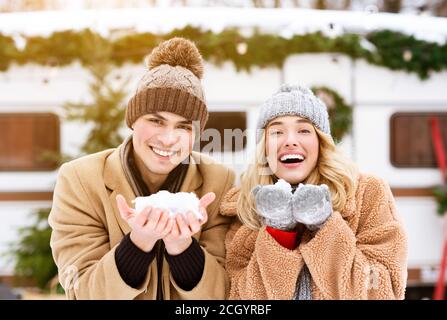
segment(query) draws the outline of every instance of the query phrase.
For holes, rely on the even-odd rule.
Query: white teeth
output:
[[[169,152],[158,149],[157,149],[153,147],[152,150],[157,154],[165,157],[169,157],[175,154],[177,152],[173,151]]]
[[[284,161],[290,159],[295,159],[304,160],[304,157],[302,155],[296,154],[285,154],[287,155],[283,155],[280,159],[280,161]]]

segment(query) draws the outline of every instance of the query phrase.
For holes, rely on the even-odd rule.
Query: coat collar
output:
[[[106,160],[103,174],[105,186],[111,191],[109,198],[113,208],[114,214],[123,233],[127,235],[131,230],[127,223],[121,218],[116,202],[116,196],[119,194],[123,195],[129,205],[130,205],[132,200],[134,200],[136,196],[124,172],[120,157],[120,150],[123,146],[122,144],[108,156]],[[199,189],[203,182],[202,176],[198,167],[198,162],[200,155],[194,152],[190,157],[190,163],[185,177],[180,190],[182,192],[194,192]]]

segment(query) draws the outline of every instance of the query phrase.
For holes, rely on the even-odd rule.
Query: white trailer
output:
[[[438,168],[406,167],[393,164],[391,147],[393,136],[391,125],[393,117],[397,114],[424,113],[432,112],[447,115],[447,72],[434,73],[426,80],[421,80],[415,75],[374,66],[362,60],[353,61],[344,54],[302,54],[289,57],[282,69],[270,68],[263,69],[255,68],[250,72],[238,72],[230,62],[218,67],[207,62],[203,82],[208,105],[211,112],[239,112],[245,123],[245,128],[251,132],[245,148],[234,153],[228,152],[213,154],[217,158],[241,172],[246,164],[248,155],[252,153],[255,143],[254,136],[258,106],[284,82],[312,86],[326,86],[338,92],[353,108],[353,131],[343,139],[340,145],[359,165],[361,170],[384,178],[391,186],[408,235],[409,247],[409,286],[433,285],[437,278],[443,243],[443,220],[436,214],[436,201],[431,195],[431,187],[442,183]],[[55,114],[60,120],[60,146],[62,152],[75,153],[86,138],[89,128],[83,124],[62,120],[63,103],[90,99],[88,93],[89,73],[78,64],[74,64],[58,69],[34,65],[14,66],[7,71],[0,73],[0,115],[15,113],[31,114],[48,113]],[[51,196],[57,172],[53,170],[47,171],[5,171],[0,171],[0,215],[2,219],[0,226],[0,251],[5,251],[7,243],[17,239],[16,228],[29,224],[29,214],[37,208],[51,206]],[[129,92],[133,91],[143,72],[143,65],[126,64],[113,72],[124,78],[130,77]],[[437,20],[427,22],[427,16],[413,19],[412,25],[416,25],[419,20],[432,27],[430,37],[434,37],[433,30],[439,30],[438,36],[446,31],[447,27],[440,29]],[[0,274],[6,276],[12,273],[11,265],[0,260]],[[278,12],[270,14],[269,27],[276,26],[274,21],[282,21]],[[348,22],[358,19],[357,14],[342,13]],[[209,19],[209,12],[194,16],[200,21]],[[321,13],[305,10],[305,15],[314,14],[322,19]],[[130,134],[129,130],[123,129],[124,135]],[[283,12],[285,17],[289,17],[290,13]],[[300,10],[292,10],[297,14],[301,14]],[[241,18],[239,23],[246,28]],[[226,115],[215,113],[216,117]],[[398,29],[403,26],[396,22]],[[111,27],[105,23],[101,27]]]

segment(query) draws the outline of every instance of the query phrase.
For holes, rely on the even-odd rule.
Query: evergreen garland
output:
[[[19,52],[15,45],[15,44],[14,40],[10,37],[5,36],[0,33],[0,71],[6,71],[12,62],[14,62],[17,58],[19,54]]]
[[[338,93],[331,89],[326,87],[312,87],[312,90],[318,98],[319,98],[327,105],[330,122],[331,135],[336,143],[340,142],[346,133],[350,132],[352,125],[352,107],[346,103],[342,97]]]
[[[377,52],[368,56],[367,59],[370,63],[384,66],[392,70],[403,70],[412,73],[417,73],[421,79],[427,79],[434,70],[438,72],[447,68],[447,42],[442,46],[434,43],[430,43],[425,41],[417,40],[412,36],[406,35],[385,30],[373,33],[367,36],[368,40],[376,46]]]
[[[111,51],[109,61],[119,66],[125,63],[140,63],[147,54],[160,42],[175,36],[185,37],[196,43],[205,60],[219,65],[226,61],[231,61],[237,69],[250,71],[252,67],[281,67],[289,55],[304,53],[321,53],[328,52],[345,54],[354,59],[364,59],[372,64],[395,70],[400,70],[416,74],[422,79],[427,79],[431,73],[447,69],[447,42],[442,45],[416,39],[412,36],[389,30],[383,30],[370,33],[363,37],[356,34],[344,34],[335,38],[328,37],[319,32],[293,36],[289,40],[278,35],[261,33],[258,29],[251,36],[245,37],[235,28],[226,29],[219,33],[204,31],[196,27],[188,26],[182,29],[177,29],[163,35],[148,33],[131,34],[107,39],[90,30],[55,32],[48,37],[27,37],[25,49],[18,51],[13,38],[0,34],[0,70],[5,71],[13,62],[21,64],[32,63],[63,66],[79,60],[84,66],[94,63],[91,57],[96,45],[109,46]],[[361,44],[366,39],[376,48],[370,51]],[[240,47],[245,48],[241,53]]]

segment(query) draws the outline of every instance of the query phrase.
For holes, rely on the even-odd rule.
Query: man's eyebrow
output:
[[[163,116],[158,113],[152,113],[154,114],[149,114],[149,116],[152,116],[160,120],[167,121],[167,119],[163,117]],[[181,120],[183,121],[178,121],[177,124],[192,125],[192,121],[188,120]]]
[[[192,125],[192,121],[188,120],[182,120],[184,121],[179,121],[178,124],[181,124]]]
[[[158,113],[152,113],[154,114],[149,114],[149,116],[152,116],[158,119],[166,121],[166,120],[163,116]]]

